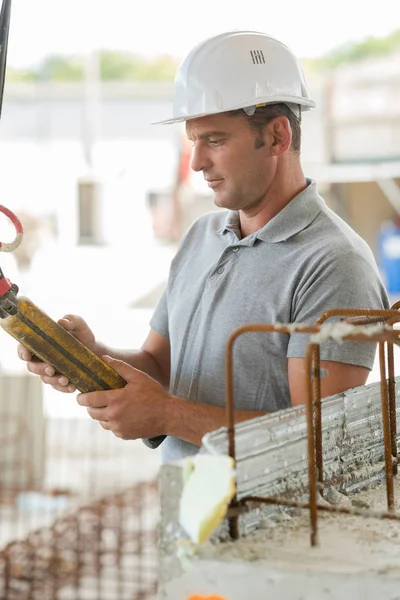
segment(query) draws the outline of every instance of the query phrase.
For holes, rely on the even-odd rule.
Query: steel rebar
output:
[[[309,491],[309,502],[302,507],[309,508],[311,529],[310,542],[313,547],[318,543],[318,522],[317,513],[321,508],[317,503],[317,489],[323,481],[322,442],[322,426],[321,419],[317,420],[316,416],[321,414],[319,346],[321,342],[315,338],[307,345],[306,360],[306,382],[307,390],[306,407]],[[394,505],[393,480],[393,431],[389,400],[389,394],[386,379],[384,348],[384,343],[399,344],[399,334],[391,327],[387,326],[377,333],[360,331],[361,325],[354,325],[354,332],[341,336],[344,341],[348,340],[370,342],[379,342],[381,371],[381,397],[384,446],[388,510],[391,515]],[[255,332],[300,333],[317,334],[323,331],[323,324],[318,323],[314,326],[300,324],[278,325],[264,324],[250,324],[239,327],[233,331],[228,340],[226,352],[226,402],[228,429],[228,442],[229,454],[236,463],[234,402],[233,361],[233,347],[237,338],[245,333]],[[321,315],[322,322],[331,316],[382,317],[382,321],[386,323],[389,319],[393,322],[400,321],[400,313],[394,310],[384,310],[380,311],[363,309],[338,309]],[[230,535],[234,539],[238,539],[240,506],[251,498],[254,502],[255,497],[246,496],[238,503],[237,489],[228,510]],[[339,512],[349,514],[343,508],[330,507],[329,512]],[[278,505],[277,499],[267,498],[262,501]]]

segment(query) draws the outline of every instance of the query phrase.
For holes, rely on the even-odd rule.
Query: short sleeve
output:
[[[294,303],[292,310],[293,322],[314,324],[319,317],[328,310],[342,308],[388,309],[390,305],[386,292],[376,269],[367,261],[358,255],[350,253],[343,253],[333,258],[328,257],[317,265],[309,274],[307,280],[295,296]],[[320,352],[321,360],[327,360],[362,366],[372,369],[376,351],[376,343],[348,341],[339,342],[334,340],[330,340],[321,344]],[[306,334],[292,334],[289,341],[287,357],[304,357],[310,336]],[[330,323],[341,319],[339,317],[328,319]]]
[[[150,321],[150,327],[159,334],[169,340],[168,310],[167,295],[167,287],[163,293],[157,305]]]

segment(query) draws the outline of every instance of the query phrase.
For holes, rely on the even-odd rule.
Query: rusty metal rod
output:
[[[82,550],[81,550],[83,543],[83,536],[81,536],[81,530],[78,517],[72,521],[71,526],[75,533],[76,546],[75,551],[75,558],[74,558],[76,566],[75,571],[73,578],[75,594],[76,598],[79,598],[79,592],[81,584],[83,569]]]
[[[227,418],[228,440],[228,449],[229,455],[233,460],[236,466],[235,431],[234,404],[233,358],[233,350],[234,344],[238,337],[244,333],[257,332],[274,332],[289,333],[288,327],[284,325],[281,326],[268,324],[264,325],[260,324],[248,324],[237,328],[232,332],[227,341],[225,366],[226,370],[226,400]],[[229,521],[229,529],[232,539],[238,539],[239,535],[239,525],[237,517],[232,517]],[[296,325],[294,329],[307,333],[317,333],[320,328],[313,326]],[[235,494],[231,501],[231,507],[237,505],[237,489]]]
[[[316,320],[316,325],[321,325],[328,319],[336,316],[341,317],[345,317],[348,322],[348,318],[355,317],[369,318],[372,317],[382,317],[382,322],[383,322],[390,318],[394,318],[396,321],[400,319],[400,314],[398,310],[392,308],[390,309],[354,309],[339,308],[335,309],[332,309],[325,312]]]
[[[368,518],[375,518],[400,521],[400,515],[393,512],[378,511],[374,511],[367,509],[363,509],[317,504],[317,509],[324,512],[345,514],[353,516],[360,516]],[[293,501],[277,497],[270,497],[248,496],[240,501],[238,510],[244,512],[248,512],[249,510],[245,503],[250,502],[259,503],[261,504],[280,505],[291,508],[295,508],[310,509],[310,503],[308,502]]]
[[[316,465],[316,456],[314,420],[314,409],[313,386],[312,376],[314,345],[310,343],[307,348],[306,359],[306,376],[307,394],[306,409],[307,431],[308,463],[309,496],[311,533],[310,540],[313,547],[318,544],[317,490]]]
[[[398,471],[397,454],[397,428],[396,405],[395,377],[394,356],[394,348],[392,343],[387,342],[387,354],[388,376],[389,409],[391,441],[391,446],[393,461],[393,474],[397,475]]]
[[[313,379],[314,407],[314,420],[315,442],[316,463],[317,475],[317,481],[323,485],[323,468],[322,445],[322,418],[321,395],[321,389],[320,356],[320,348],[319,344],[313,344],[312,348],[313,360],[313,366],[312,375]]]
[[[228,430],[229,454],[236,465],[235,434],[234,402],[233,361],[233,349],[236,339],[245,333],[256,332],[274,332],[290,334],[295,333],[309,333],[316,334],[321,331],[321,325],[291,324],[287,325],[255,324],[248,324],[237,328],[232,332],[228,339],[226,351],[226,402]],[[306,384],[308,388],[308,405],[311,409],[308,414],[308,432],[313,432],[313,440],[309,442],[309,447],[314,449],[308,460],[312,462],[309,471],[309,478],[310,498],[314,498],[312,466],[313,462],[315,475],[315,442],[313,388],[311,381],[311,374],[313,366],[315,377],[320,378],[319,364],[313,364],[313,344],[309,344],[307,349],[308,363],[308,376]],[[343,340],[389,342],[399,345],[399,333],[392,329],[388,329],[373,333],[356,332],[357,325],[353,333],[341,336]],[[391,317],[394,322],[400,320],[398,311],[354,309],[337,309],[328,312],[321,316],[320,320],[332,316],[363,316],[367,313],[373,316]],[[233,514],[229,519],[229,529],[232,539],[239,539],[239,515]],[[312,545],[316,543],[317,539],[315,512],[315,502],[310,499],[310,519],[314,525],[312,525],[311,540]],[[231,510],[238,506],[237,488],[230,504]],[[314,344],[321,343],[314,340]],[[386,439],[383,440],[386,448]]]
[[[389,414],[388,391],[386,377],[385,350],[384,343],[379,341],[380,382],[381,388],[382,420],[384,443],[384,454],[386,479],[387,501],[388,511],[394,511],[394,498],[393,477],[392,454],[391,438]]]
[[[387,317],[379,316],[370,316],[360,317],[356,317],[342,318],[341,321],[344,321],[350,324],[363,326],[373,324],[383,323],[387,321]]]
[[[394,352],[393,343],[387,340],[387,355],[388,377],[387,381],[389,404],[389,416],[390,430],[392,461],[392,469],[393,475],[397,475],[398,469],[397,454],[397,428],[396,405],[395,375],[394,358]],[[387,325],[394,326],[398,321],[397,317],[391,317],[386,321]]]
[[[327,319],[335,317],[345,317],[346,322],[357,325],[362,325],[375,324],[381,322],[385,322],[392,317],[393,322],[400,321],[400,315],[398,310],[394,309],[349,309],[339,308],[329,310],[323,313],[316,321],[316,325],[322,325]],[[323,461],[322,438],[321,394],[320,369],[320,345],[315,345],[313,356],[314,356],[314,399],[316,404],[315,419],[316,453],[316,460],[318,481],[323,490]]]
[[[5,559],[4,568],[4,590],[5,598],[8,598],[10,592],[11,574],[10,554],[8,552],[4,552],[4,561]]]

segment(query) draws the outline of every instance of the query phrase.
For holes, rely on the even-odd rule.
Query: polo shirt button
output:
[[[222,274],[224,272],[224,268],[222,267],[220,267],[217,272],[220,274]]]
[[[232,249],[233,252],[238,252],[239,250],[239,248],[237,247],[235,247],[233,248]]]

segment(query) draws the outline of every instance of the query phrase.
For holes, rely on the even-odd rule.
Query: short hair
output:
[[[301,131],[300,120],[286,104],[282,103],[278,103],[274,104],[268,104],[264,106],[257,107],[253,115],[249,115],[242,109],[230,111],[230,114],[244,116],[248,121],[250,125],[257,135],[256,142],[256,147],[262,147],[261,135],[264,128],[267,124],[277,117],[281,116],[285,116],[289,121],[292,133],[291,149],[296,153],[300,153],[301,143]]]

